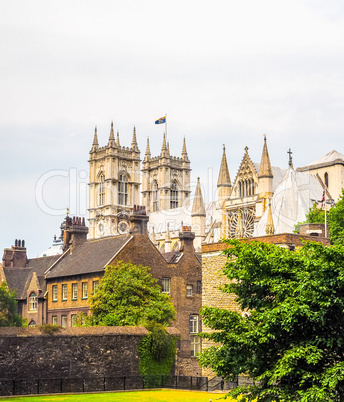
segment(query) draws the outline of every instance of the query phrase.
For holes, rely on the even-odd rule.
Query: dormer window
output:
[[[35,292],[31,292],[29,298],[29,311],[37,311],[37,297]]]

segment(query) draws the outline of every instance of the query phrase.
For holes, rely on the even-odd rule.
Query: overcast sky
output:
[[[155,120],[167,113],[171,155],[180,156],[184,135],[191,163],[193,184],[200,175],[206,201],[213,200],[222,151],[225,143],[232,181],[234,179],[247,144],[253,162],[260,162],[264,134],[266,134],[272,165],[287,168],[288,160],[287,149],[292,148],[295,167],[305,165],[334,149],[344,154],[344,3],[339,0],[260,0],[214,0],[210,1],[178,0],[128,0],[72,1],[2,0],[0,7],[0,57],[1,213],[0,248],[10,247],[16,238],[26,240],[29,256],[34,257],[49,247],[63,219],[65,208],[70,206],[72,214],[86,216],[88,157],[96,124],[100,145],[106,145],[112,120],[121,137],[121,145],[130,146],[133,128],[135,124],[142,158],[149,135],[152,155],[160,153],[164,125],[154,125]]]

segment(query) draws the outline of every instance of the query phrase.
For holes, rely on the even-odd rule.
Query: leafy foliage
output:
[[[7,284],[4,281],[0,286],[0,327],[21,327],[23,324],[23,320],[21,316],[17,312],[17,304],[15,292],[10,292]]]
[[[155,321],[160,324],[167,325],[175,318],[175,309],[168,295],[162,293],[157,281],[149,272],[150,268],[145,266],[138,266],[120,261],[114,266],[110,266],[106,267],[104,276],[100,281],[96,294],[91,297],[90,302],[92,314],[91,319],[93,325],[122,326],[126,325],[131,326],[144,325],[151,321]]]
[[[329,234],[332,244],[339,244],[344,245],[344,189],[342,189],[342,193],[340,198],[335,206],[335,207],[330,208],[328,215],[329,227]]]
[[[306,220],[302,222],[298,222],[295,226],[294,229],[294,233],[299,233],[299,227],[301,224],[314,223],[325,223],[325,211],[319,208],[318,209],[317,203],[314,203],[307,214],[306,215]]]
[[[237,397],[243,393],[242,401],[288,401],[292,402],[297,401],[343,401],[344,394],[344,247],[338,246],[326,247],[318,243],[308,243],[296,253],[274,245],[255,242],[247,243],[232,240],[227,242],[231,247],[224,252],[229,257],[223,273],[232,281],[223,287],[224,292],[235,293],[237,302],[241,309],[251,312],[244,317],[238,312],[204,307],[202,311],[204,324],[216,331],[201,335],[222,346],[213,346],[201,354],[200,361],[203,366],[209,366],[220,376],[230,379],[244,373],[255,379],[255,385],[238,388],[230,393],[231,397]]]
[[[148,336],[143,338],[138,348],[140,357],[139,366],[141,375],[146,375],[150,376],[159,375],[159,380],[161,379],[160,375],[170,375],[174,361],[176,350],[175,346],[176,342],[176,338],[169,335],[163,325],[152,322],[147,325],[147,329],[151,332]],[[149,380],[152,381],[151,386],[155,385],[154,377]]]
[[[57,325],[51,324],[46,324],[48,323],[44,324],[43,324],[38,327],[42,333],[50,335],[54,335],[56,333],[60,331],[61,327]]]

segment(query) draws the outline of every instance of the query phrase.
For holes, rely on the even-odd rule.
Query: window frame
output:
[[[99,205],[104,205],[105,199],[105,177],[104,173],[102,173],[100,174],[99,187]]]
[[[195,334],[199,333],[199,315],[193,314],[192,313],[189,317],[189,333],[191,334]]]
[[[162,280],[162,287],[161,285],[162,290],[161,291],[162,293],[170,295],[171,293],[171,278],[169,277],[163,277]]]
[[[128,183],[127,176],[123,173],[122,172],[119,176],[118,183],[118,204],[121,205],[128,205]]]
[[[92,285],[92,292],[94,295],[97,291],[99,287],[99,280],[93,280]]]
[[[170,196],[170,209],[173,209],[178,208],[178,187],[176,182],[175,181],[171,183]]]
[[[82,299],[88,299],[88,282],[82,282]]]
[[[71,314],[71,327],[77,327],[77,314]]]
[[[152,187],[152,198],[153,208],[153,212],[157,212],[159,210],[158,205],[158,184],[156,180],[155,180]]]
[[[52,316],[52,325],[58,325],[57,322],[57,316]]]
[[[61,327],[63,328],[67,328],[68,319],[67,315],[62,315],[61,318]]]
[[[29,306],[28,310],[31,311],[37,311],[38,306],[38,302],[36,292],[32,291],[29,296]]]
[[[54,302],[58,301],[58,285],[52,285],[52,301]]]
[[[191,335],[190,339],[191,345],[191,357],[197,357],[201,352],[201,340],[200,336],[196,335]]]
[[[187,284],[186,289],[186,296],[188,297],[192,297],[193,295],[193,285],[191,284]]]
[[[196,294],[202,294],[202,281],[200,280],[199,279],[196,283]]]
[[[78,298],[78,283],[72,283],[72,300],[77,300]]]
[[[62,301],[66,301],[68,297],[68,285],[64,283],[63,283],[61,287],[61,299]]]

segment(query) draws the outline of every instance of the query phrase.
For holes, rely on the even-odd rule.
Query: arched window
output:
[[[128,184],[127,182],[127,178],[125,174],[120,174],[119,178],[118,187],[118,204],[121,205],[127,205],[128,197],[128,192],[127,188]]]
[[[153,208],[153,212],[159,211],[158,210],[158,186],[157,181],[154,181],[152,190]]]
[[[99,188],[99,205],[103,205],[105,201],[105,175],[103,174],[102,173],[100,177]]]
[[[172,209],[174,208],[178,208],[178,192],[177,185],[174,181],[171,185],[170,198],[170,208]]]
[[[29,297],[29,311],[37,311],[37,297],[35,292],[31,292],[30,296]]]
[[[324,177],[326,187],[330,186],[329,185],[329,179],[328,174],[326,171]]]
[[[36,326],[36,322],[33,320],[31,320],[28,325],[30,327],[35,327]]]
[[[239,197],[242,197],[242,183],[243,182],[239,181]]]

